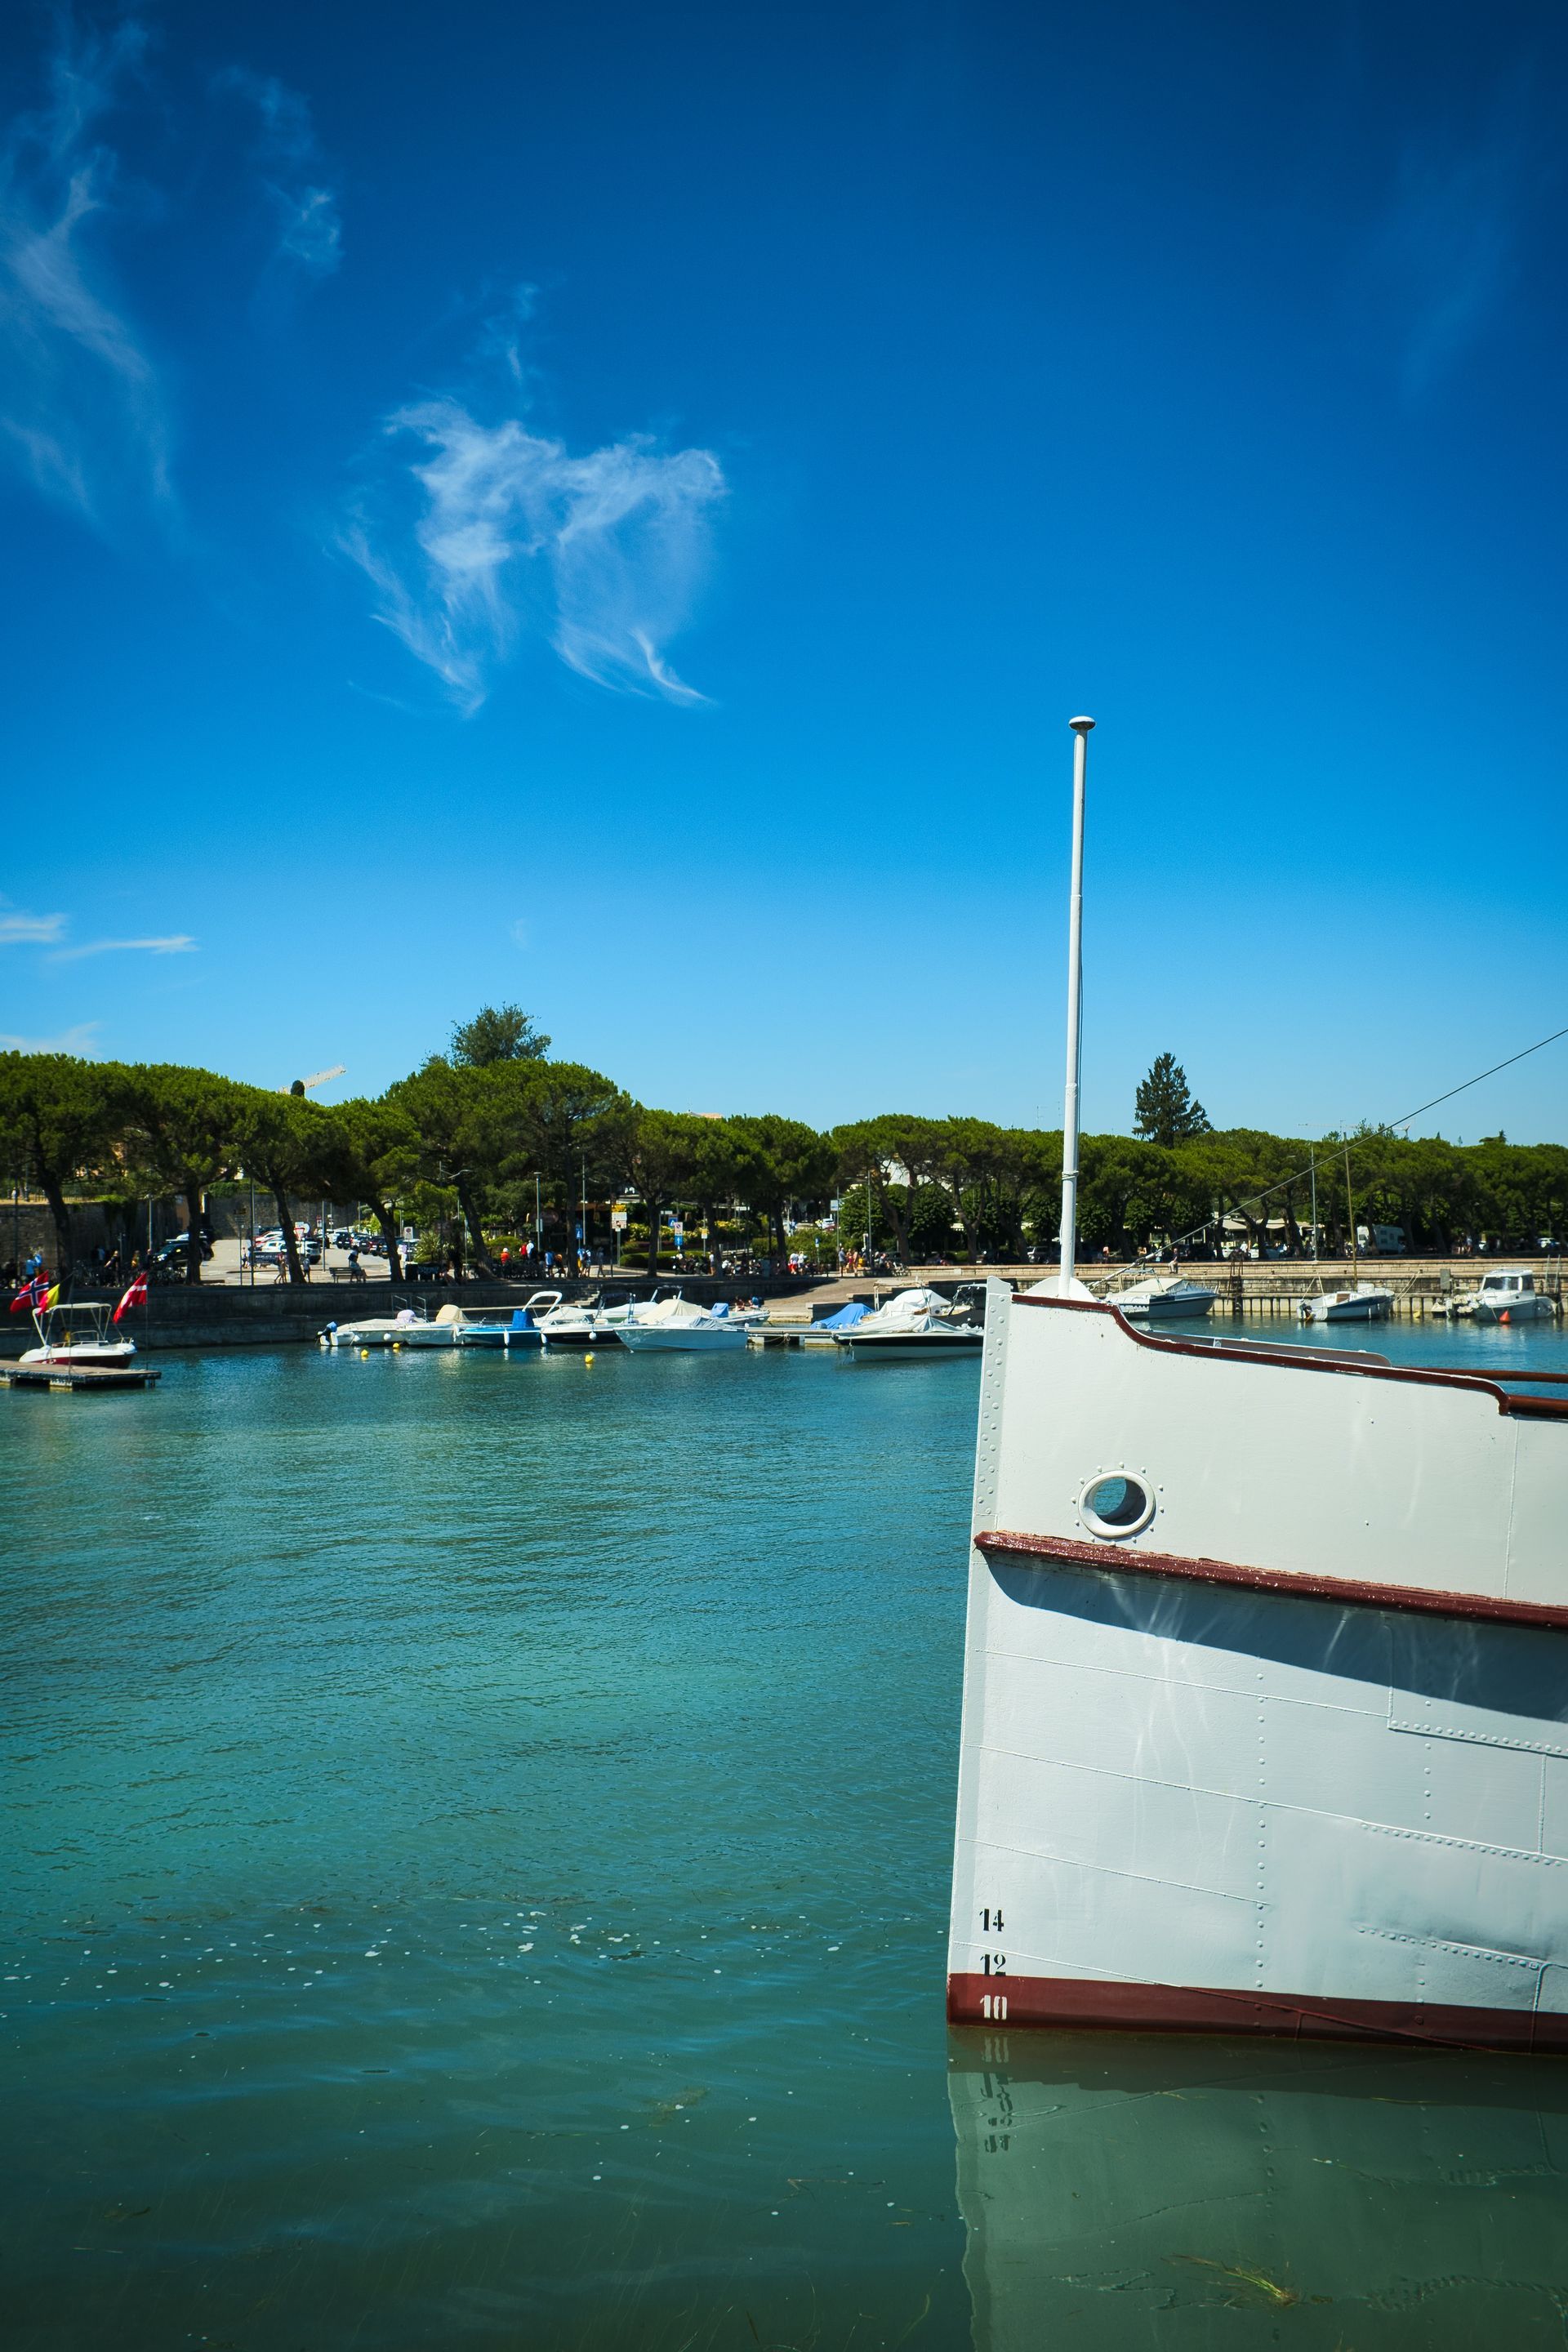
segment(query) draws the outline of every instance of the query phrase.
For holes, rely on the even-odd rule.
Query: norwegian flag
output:
[[[44,1276],[40,1275],[22,1287],[13,1299],[10,1311],[14,1314],[25,1311],[42,1304],[47,1297],[48,1286]]]
[[[144,1303],[148,1296],[148,1286],[145,1274],[138,1274],[131,1283],[116,1307],[111,1321],[117,1325],[127,1309]]]

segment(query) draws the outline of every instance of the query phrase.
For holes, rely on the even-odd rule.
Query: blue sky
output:
[[[1557,134],[1568,79],[1568,23],[1542,6],[644,7],[205,5],[7,12],[0,45],[0,663],[7,809],[0,878],[0,1034],[125,1057],[197,1060],[266,1083],[346,1064],[325,1097],[379,1088],[482,1001],[521,1000],[564,1052],[675,1108],[783,1109],[823,1124],[885,1107],[1058,1122],[1070,713],[1094,711],[1087,932],[1086,1121],[1123,1129],[1148,1062],[1173,1049],[1216,1121],[1304,1132],[1399,1113],[1567,1020],[1563,603],[1568,214]],[[1568,1040],[1421,1124],[1531,1139],[1568,1134]]]

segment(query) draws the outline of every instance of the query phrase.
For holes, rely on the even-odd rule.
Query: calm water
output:
[[[9,1833],[5,2009],[8,2340],[17,2350],[166,2347],[1106,2347],[1562,2345],[1568,2311],[1568,2066],[1414,2053],[945,2032],[942,1978],[975,1365],[850,1366],[808,1355],[517,1360],[472,1354],[335,1359],[303,1353],[166,1359],[155,1396],[0,1396]],[[1403,1358],[1568,1364],[1560,1335],[1394,1330],[1324,1335]]]

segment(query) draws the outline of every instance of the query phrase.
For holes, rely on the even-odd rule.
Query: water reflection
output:
[[[1187,2352],[1191,2347],[1289,2344],[1307,2352],[1448,2352],[1447,2347],[1562,2346],[1568,2305],[1568,2063],[1466,2053],[1350,2046],[1239,2043],[1171,2037],[997,2033],[976,2030],[950,2036],[950,2084],[976,2352],[1037,2352],[1059,2341],[1080,2352]]]

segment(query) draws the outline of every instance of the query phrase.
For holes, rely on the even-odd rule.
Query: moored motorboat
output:
[[[40,1344],[24,1352],[18,1360],[23,1365],[108,1369],[128,1365],[137,1351],[132,1338],[110,1337],[113,1309],[109,1302],[76,1302],[33,1308],[33,1319]]]
[[[835,1344],[856,1361],[929,1359],[975,1354],[984,1344],[984,1320],[975,1317],[972,1305],[948,1302],[940,1293],[922,1286],[903,1290],[851,1327],[835,1333]]]
[[[1393,1313],[1394,1293],[1386,1287],[1368,1282],[1359,1282],[1353,1286],[1331,1292],[1312,1294],[1299,1302],[1300,1320],[1321,1324],[1385,1319]]]
[[[1216,1298],[1215,1291],[1182,1276],[1152,1277],[1111,1295],[1110,1302],[1122,1314],[1134,1321],[1152,1321],[1207,1317]]]
[[[746,1349],[749,1325],[741,1318],[701,1307],[694,1302],[679,1299],[662,1303],[619,1328],[620,1344],[632,1352],[721,1352]]]
[[[847,1335],[861,1323],[871,1310],[864,1301],[851,1301],[830,1315],[820,1318],[800,1334],[800,1347],[835,1351],[841,1335]]]
[[[1550,1295],[1537,1288],[1534,1274],[1527,1269],[1489,1270],[1483,1276],[1469,1303],[1471,1314],[1476,1321],[1488,1324],[1512,1324],[1556,1315],[1555,1302]]]
[[[485,1348],[507,1351],[542,1349],[544,1343],[542,1328],[532,1321],[526,1307],[519,1307],[510,1310],[465,1317],[455,1326],[456,1342],[461,1348]]]
[[[319,1344],[334,1349],[357,1349],[374,1348],[413,1349],[452,1348],[458,1344],[458,1331],[464,1320],[462,1310],[453,1306],[444,1306],[433,1318],[410,1306],[405,1306],[390,1315],[366,1318],[349,1324],[329,1323],[319,1335]]]
[[[585,1301],[568,1302],[561,1299],[540,1318],[541,1334],[547,1348],[584,1351],[619,1345],[619,1331],[606,1320],[596,1294]]]

